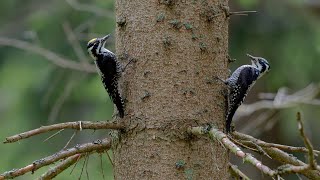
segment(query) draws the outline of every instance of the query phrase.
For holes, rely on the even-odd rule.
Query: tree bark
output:
[[[118,140],[113,150],[114,154],[114,171],[115,179],[225,179],[229,177],[227,170],[228,164],[228,153],[218,142],[214,142],[208,138],[199,137],[192,137],[186,133],[186,129],[191,126],[202,125],[208,123],[213,124],[220,129],[224,129],[225,119],[225,102],[224,95],[225,87],[219,82],[212,80],[215,75],[225,79],[227,75],[228,33],[228,19],[225,11],[228,6],[228,0],[116,0],[116,17],[117,21],[116,38],[116,51],[118,56],[123,63],[127,63],[126,58],[132,58],[137,61],[128,67],[122,79],[122,86],[123,94],[126,99],[126,116],[122,120],[131,128],[118,134]]]

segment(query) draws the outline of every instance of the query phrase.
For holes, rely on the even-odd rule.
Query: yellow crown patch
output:
[[[87,43],[91,43],[94,42],[97,38],[94,38],[92,39]]]

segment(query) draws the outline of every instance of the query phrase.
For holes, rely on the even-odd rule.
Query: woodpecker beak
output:
[[[102,42],[105,42],[110,36],[110,34],[107,35],[102,38]]]
[[[246,55],[251,59],[251,61],[254,65],[257,61],[257,57],[255,57],[249,54]]]

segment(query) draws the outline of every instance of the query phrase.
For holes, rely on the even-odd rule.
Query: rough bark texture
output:
[[[213,75],[225,79],[227,75],[228,33],[228,20],[224,11],[228,5],[227,0],[116,0],[117,27],[116,34],[116,52],[125,65],[127,57],[136,59],[136,63],[128,67],[123,77],[122,84],[123,93],[126,99],[126,117],[122,120],[131,125],[132,129],[118,134],[118,141],[114,149],[114,167],[115,179],[228,179],[227,171],[228,159],[227,151],[217,142],[213,142],[207,138],[190,137],[186,133],[186,128],[191,125],[199,125],[207,123],[213,123],[220,129],[224,128],[224,122],[225,102],[223,94],[225,87],[219,82],[212,80]]]

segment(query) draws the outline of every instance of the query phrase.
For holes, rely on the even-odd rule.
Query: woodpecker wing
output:
[[[230,87],[229,91],[229,95],[228,110],[226,122],[226,131],[230,133],[230,128],[233,116],[238,108],[242,103],[247,95],[247,94],[258,78],[259,76],[259,71],[258,69],[251,66],[246,66],[241,69],[239,73],[235,83],[231,86],[228,87]]]
[[[121,66],[119,62],[117,61],[115,56],[104,56],[100,58],[96,58],[99,59],[95,61],[97,66],[100,71],[101,78],[104,86],[108,93],[111,99],[116,106],[119,112],[119,115],[122,119],[124,116],[124,104],[118,88],[118,81],[121,75]]]

